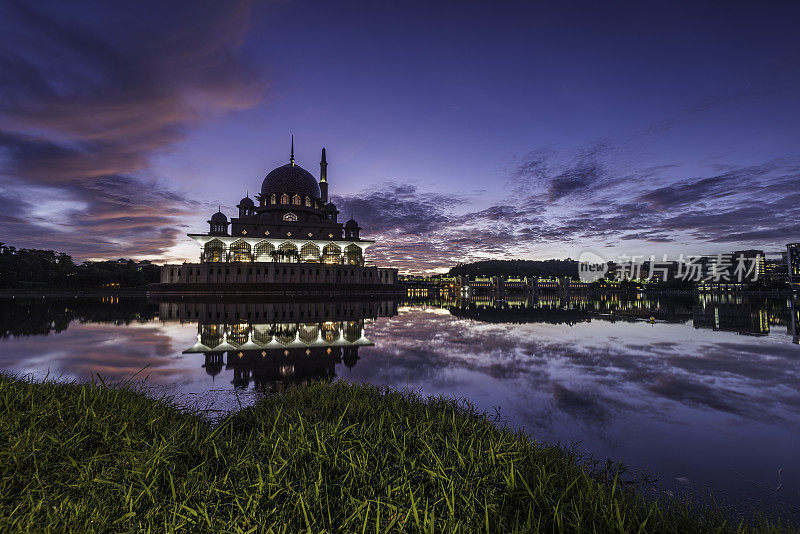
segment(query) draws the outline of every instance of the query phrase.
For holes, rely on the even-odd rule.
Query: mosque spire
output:
[[[328,201],[327,167],[326,154],[326,150],[323,146],[320,167],[320,187],[321,195],[323,202],[327,203]]]
[[[293,167],[295,164],[294,152],[293,135],[291,137],[291,144],[290,163]]]

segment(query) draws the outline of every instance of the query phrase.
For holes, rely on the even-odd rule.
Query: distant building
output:
[[[682,266],[680,262],[676,261],[647,261],[643,263],[641,274],[642,278],[654,282],[666,282],[678,278]]]
[[[501,281],[503,291],[507,292],[518,293],[527,292],[533,290],[532,285],[526,277],[508,277]]]
[[[440,278],[428,278],[417,276],[402,275],[398,277],[398,282],[405,288],[406,296],[413,299],[420,298],[436,298],[440,296],[443,288]]]
[[[734,269],[739,261],[743,260],[749,270],[752,264],[753,273],[749,279],[753,281],[763,280],[765,276],[765,264],[766,258],[763,250],[752,250],[734,251],[733,254],[733,261]]]
[[[702,270],[706,282],[725,283],[745,283],[763,281],[765,273],[765,254],[763,250],[752,249],[712,255],[702,256],[699,262],[702,266]]]
[[[500,282],[501,278],[497,276],[492,277],[476,277],[472,280],[469,283],[470,290],[474,292],[490,292],[495,291],[497,287]]]
[[[541,278],[536,280],[536,288],[540,290],[558,290],[560,286],[558,279]]]
[[[786,253],[786,260],[787,272],[790,284],[795,288],[800,288],[800,243],[791,243],[786,245],[787,250]]]
[[[764,268],[764,279],[771,282],[788,282],[788,272],[786,259],[786,255],[784,253],[781,258],[765,259]]]

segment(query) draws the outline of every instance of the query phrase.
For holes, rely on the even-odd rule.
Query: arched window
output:
[[[288,212],[283,215],[283,219],[284,221],[295,222],[299,219],[298,218],[294,213]]]
[[[281,197],[281,204],[289,204],[289,197],[287,194],[283,194]]]
[[[292,202],[295,205],[301,205],[302,203],[301,197],[298,195],[294,195]]]
[[[303,324],[299,325],[298,330],[298,336],[299,340],[307,344],[311,344],[313,342],[318,338],[319,334],[319,328],[317,324],[311,323],[313,324]]]
[[[363,254],[361,249],[358,245],[352,244],[345,248],[344,256],[345,264],[350,265],[363,265]]]
[[[213,239],[205,244],[204,249],[204,262],[220,262],[224,261],[225,247],[223,242],[218,239]]]
[[[212,348],[217,346],[223,342],[223,333],[217,324],[206,324],[202,326],[200,342],[203,344]]]
[[[230,325],[226,338],[226,341],[231,345],[238,348],[243,345],[248,341],[250,328],[249,325],[241,324]]]
[[[338,324],[339,323],[327,322],[322,324],[322,337],[325,342],[332,344],[339,339],[340,335]]]
[[[334,244],[329,244],[324,247],[323,252],[323,263],[330,264],[340,264],[341,251],[340,247]]]
[[[305,206],[309,207],[313,206],[312,205],[311,201],[309,197],[305,197]]]
[[[275,252],[276,261],[281,262],[287,262],[296,263],[298,260],[298,252],[297,247],[293,244],[289,242],[286,242],[281,244]]]
[[[276,339],[280,344],[287,345],[295,341],[297,333],[297,328],[292,325],[280,325],[275,328],[274,334]]]
[[[254,342],[260,345],[265,345],[270,342],[272,338],[272,334],[268,326],[255,326],[255,324],[252,328],[253,333],[252,338]]]
[[[268,262],[273,260],[273,253],[275,249],[274,245],[266,241],[262,241],[257,244],[254,250],[254,261],[259,262]]]
[[[276,195],[274,194],[272,194],[270,198],[270,203],[272,204],[276,204]]]
[[[252,262],[251,246],[244,240],[239,240],[231,245],[230,252],[232,257],[232,261],[237,262]]]
[[[316,263],[320,261],[320,249],[315,244],[311,243],[307,243],[301,248],[300,259],[301,262],[312,262]]]
[[[348,321],[345,325],[343,335],[344,339],[349,342],[352,343],[356,342],[361,336],[362,326],[359,321]]]

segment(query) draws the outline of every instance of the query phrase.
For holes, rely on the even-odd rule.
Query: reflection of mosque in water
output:
[[[246,388],[251,382],[258,388],[279,387],[312,379],[329,380],[336,376],[336,365],[343,363],[349,370],[359,361],[359,348],[374,345],[365,335],[365,323],[374,318],[396,315],[398,302],[394,301],[325,301],[284,303],[204,301],[198,302],[161,302],[158,309],[161,320],[198,321],[196,343],[184,353],[202,353],[205,359],[203,367],[213,378],[225,369],[233,372],[233,385]],[[800,311],[795,300],[775,300],[737,295],[689,295],[650,297],[643,295],[543,295],[497,300],[489,296],[475,296],[450,300],[426,300],[418,302],[444,308],[456,317],[496,323],[525,323],[574,324],[596,320],[607,322],[630,321],[690,322],[696,328],[730,331],[748,335],[767,335],[771,326],[785,326],[797,344],[800,322]]]
[[[198,321],[196,343],[183,352],[204,354],[203,368],[213,378],[225,369],[233,372],[234,387],[247,387],[252,381],[256,388],[284,387],[289,384],[313,380],[330,380],[336,376],[336,365],[342,363],[349,369],[356,365],[361,347],[374,345],[365,335],[365,324],[377,317],[397,315],[396,301],[340,301],[277,303],[251,302],[160,302],[160,315],[163,320]]]

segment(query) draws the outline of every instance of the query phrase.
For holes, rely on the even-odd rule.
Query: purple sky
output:
[[[199,251],[185,233],[208,230],[205,222],[219,203],[230,217],[244,192],[256,193],[266,172],[288,161],[289,134],[294,134],[298,163],[317,176],[320,147],[327,146],[331,194],[346,218],[353,214],[376,245],[371,251],[378,264],[429,272],[460,262],[483,258],[575,258],[587,248],[614,259],[618,254],[713,253],[754,246],[772,252],[800,238],[800,40],[796,37],[800,6],[791,3],[619,2],[502,3],[362,2],[201,3],[135,2],[122,9],[109,3],[13,2],[0,3],[0,242],[66,251],[79,259],[128,257],[196,261]]]

